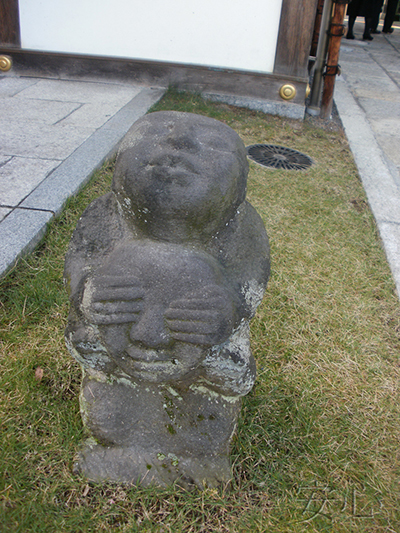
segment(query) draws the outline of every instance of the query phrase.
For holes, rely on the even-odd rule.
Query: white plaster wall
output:
[[[282,0],[60,0],[19,0],[22,47],[26,49],[175,62],[272,73],[274,62]]]

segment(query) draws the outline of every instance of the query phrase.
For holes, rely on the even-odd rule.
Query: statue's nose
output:
[[[139,322],[131,327],[130,334],[130,339],[135,343],[139,343],[147,347],[152,348],[165,347],[171,343],[171,337],[164,323],[163,310],[158,308],[156,309],[148,310],[142,315]]]

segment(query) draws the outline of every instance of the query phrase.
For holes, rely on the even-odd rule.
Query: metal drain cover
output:
[[[303,170],[311,166],[313,163],[312,159],[308,156],[295,150],[280,146],[264,144],[255,144],[247,147],[247,153],[249,158],[256,163],[269,168],[293,170]]]

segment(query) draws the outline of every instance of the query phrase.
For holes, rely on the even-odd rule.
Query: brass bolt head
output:
[[[12,66],[12,59],[8,56],[1,55],[0,58],[0,70],[4,72],[5,72],[10,70]]]
[[[291,100],[295,97],[297,92],[295,86],[290,84],[284,84],[286,85],[282,85],[279,91],[279,94],[282,99],[287,100]]]

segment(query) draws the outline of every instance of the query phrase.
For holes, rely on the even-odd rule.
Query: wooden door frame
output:
[[[19,17],[19,7],[18,0],[0,0],[0,45],[20,48],[21,44]]]
[[[318,0],[283,0],[281,14],[274,68],[274,75],[290,76],[304,78],[308,75],[307,71],[312,39]]]

